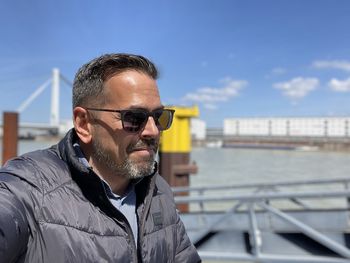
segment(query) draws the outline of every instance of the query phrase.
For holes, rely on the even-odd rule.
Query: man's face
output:
[[[95,120],[93,125],[92,142],[92,157],[102,169],[130,179],[143,177],[149,174],[153,171],[156,154],[158,148],[160,133],[152,117],[149,117],[145,127],[138,132],[132,133],[123,130],[120,113],[108,112],[94,112]],[[148,111],[152,111],[162,107],[156,81],[147,75],[138,71],[128,70],[111,78],[105,82],[104,95],[106,99],[106,104],[100,108],[121,110],[130,109],[144,109]]]

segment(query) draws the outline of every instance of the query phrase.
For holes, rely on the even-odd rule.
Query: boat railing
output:
[[[256,262],[350,262],[349,237],[350,178],[338,178],[332,179],[306,180],[258,184],[254,183],[248,184],[173,188],[176,204],[191,204],[190,213],[181,215],[192,242],[196,245],[200,254],[204,260],[234,260]],[[290,252],[287,245],[279,244],[280,238],[292,234],[299,236],[297,248],[295,244],[290,246]],[[237,247],[242,246],[241,250],[231,251],[223,247],[233,241]],[[239,245],[239,237],[233,237],[237,233],[246,236]],[[218,210],[211,207],[223,207],[222,203],[226,203],[226,208]],[[317,247],[319,251],[308,251],[310,246],[314,248]],[[190,194],[188,196],[178,195],[185,192]],[[192,205],[199,205],[199,209],[193,207]],[[217,240],[211,240],[215,235]],[[284,202],[282,206],[277,202]],[[219,204],[214,206],[209,204]],[[290,240],[290,235],[286,240]],[[318,206],[321,202],[322,206]]]
[[[318,198],[330,195],[332,191],[336,191],[336,194],[347,193],[347,190],[350,190],[350,177],[348,178],[321,179],[303,180],[297,180],[280,182],[235,184],[223,185],[202,186],[188,187],[175,187],[172,189],[174,193],[176,201],[179,203],[198,203],[199,211],[204,212],[206,209],[205,204],[209,202],[228,201],[245,199],[258,199],[264,197],[269,200],[276,199],[282,199],[278,197],[280,196],[285,199],[289,198],[290,201],[303,209],[311,209],[311,207],[304,202],[300,200],[302,196],[298,196],[298,192],[306,199],[306,195],[312,195],[308,198]],[[346,207],[350,209],[350,198],[343,198]],[[260,193],[271,194],[267,196]],[[314,191],[310,193],[310,189],[314,189]],[[238,192],[244,194],[235,195]]]

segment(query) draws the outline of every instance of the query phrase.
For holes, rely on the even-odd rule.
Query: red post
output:
[[[2,164],[3,164],[8,160],[12,158],[17,156],[18,140],[18,113],[16,112],[4,112],[3,115],[3,135],[2,160]]]

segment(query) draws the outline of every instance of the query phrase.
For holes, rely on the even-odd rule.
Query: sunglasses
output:
[[[144,128],[150,116],[154,119],[155,123],[159,130],[159,131],[163,131],[169,129],[172,123],[175,110],[169,109],[158,109],[150,112],[146,110],[142,109],[115,110],[109,109],[87,108],[85,110],[98,111],[113,112],[120,113],[120,119],[122,122],[123,129],[128,132],[133,133],[138,132]]]

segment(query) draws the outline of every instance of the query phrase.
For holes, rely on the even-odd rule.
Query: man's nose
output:
[[[144,137],[151,137],[153,138],[159,136],[160,132],[157,126],[153,117],[151,116],[149,116],[146,124],[143,130],[142,131],[141,136]]]

